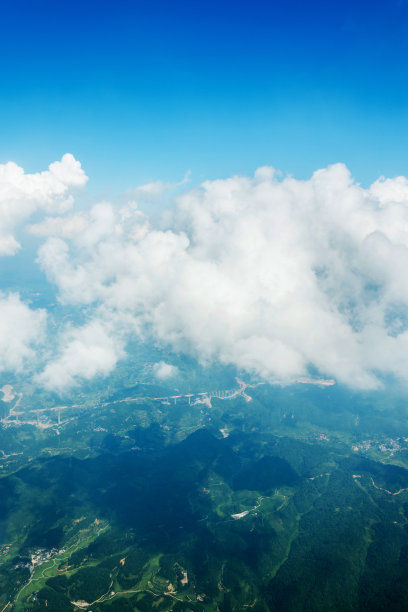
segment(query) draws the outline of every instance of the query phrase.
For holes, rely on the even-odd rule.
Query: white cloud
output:
[[[177,188],[181,187],[189,183],[191,174],[191,171],[188,171],[181,181],[175,183],[169,182],[165,182],[158,180],[144,184],[132,189],[128,189],[125,194],[128,200],[138,203],[148,202],[152,203],[163,200],[164,193],[177,190]]]
[[[157,181],[151,182],[126,191],[127,198],[136,202],[153,202],[159,199],[160,200],[166,191],[169,191],[173,186],[173,184],[168,182],[163,182],[159,180]]]
[[[70,188],[83,187],[87,178],[78,161],[70,154],[65,154],[60,161],[51,163],[47,171],[34,174],[25,174],[23,169],[12,162],[0,165],[0,255],[14,255],[20,247],[14,233],[20,224],[26,221],[35,211],[40,210],[54,214],[63,213],[72,206],[73,200],[68,193]]]
[[[153,365],[153,371],[155,376],[160,380],[166,380],[174,377],[178,375],[179,371],[177,367],[171,364],[169,364],[163,361],[161,361]]]
[[[123,348],[121,339],[111,334],[109,328],[102,320],[96,319],[81,327],[67,328],[60,337],[60,347],[58,356],[47,364],[45,368],[37,377],[37,381],[47,389],[62,392],[83,380],[89,380],[98,375],[105,376],[113,370],[123,353]]]
[[[45,336],[46,312],[40,309],[33,310],[23,303],[17,293],[11,293],[7,294],[0,293],[0,371],[12,371],[17,372],[22,370],[23,366],[27,365],[33,367],[31,362],[35,357],[34,347],[43,341]]]
[[[178,197],[176,208],[162,219],[162,229],[153,228],[136,207],[131,205],[118,209],[106,203],[95,206],[90,211],[45,222],[34,231],[48,237],[39,253],[39,260],[50,280],[58,285],[63,303],[104,309],[115,330],[122,338],[124,325],[133,331],[149,329],[155,338],[177,350],[193,354],[203,361],[216,360],[251,371],[271,380],[287,381],[307,374],[309,366],[352,386],[365,388],[378,386],[378,371],[408,380],[408,218],[408,181],[403,177],[381,179],[365,190],[355,183],[344,165],[338,164],[316,172],[306,181],[280,177],[272,168],[260,168],[253,178],[235,176],[226,180],[208,181]]]

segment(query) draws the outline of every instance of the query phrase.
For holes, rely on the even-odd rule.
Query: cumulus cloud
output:
[[[63,213],[72,206],[73,200],[69,193],[69,189],[83,186],[87,178],[78,161],[70,154],[65,154],[61,160],[50,164],[48,170],[34,174],[25,174],[23,169],[13,162],[0,165],[0,255],[13,255],[19,250],[20,246],[14,234],[18,226],[29,218],[35,211],[42,210],[48,213]]]
[[[98,375],[106,375],[112,371],[123,352],[122,341],[117,335],[110,334],[109,326],[102,321],[96,319],[80,327],[72,327],[65,330],[59,338],[59,353],[55,359],[50,361],[37,377],[37,382],[47,389],[62,392],[75,385],[82,380],[89,380]]]
[[[153,365],[153,372],[157,379],[162,380],[166,380],[174,377],[178,375],[179,369],[175,366],[171,364],[167,363],[163,361],[161,361]]]
[[[368,190],[355,183],[345,165],[337,164],[315,172],[308,181],[282,178],[271,168],[260,168],[252,178],[237,176],[224,180],[209,181],[178,196],[174,210],[165,214],[158,229],[132,204],[118,209],[108,203],[99,204],[87,212],[50,219],[33,230],[47,238],[39,252],[39,261],[50,281],[58,286],[62,303],[106,309],[115,330],[121,320],[121,338],[124,324],[133,333],[148,332],[174,350],[189,352],[204,362],[214,360],[253,372],[269,380],[286,382],[308,373],[310,367],[355,387],[372,388],[379,384],[379,372],[408,379],[408,249],[408,181],[403,177],[377,180]]]
[[[10,293],[7,295],[0,292],[0,371],[12,371],[17,372],[22,370],[23,366],[33,366],[32,361],[35,357],[34,347],[43,341],[45,336],[46,312],[41,309],[33,310],[21,301],[20,296],[16,293]]]

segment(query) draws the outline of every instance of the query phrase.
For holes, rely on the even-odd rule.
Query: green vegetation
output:
[[[151,379],[139,384],[129,379],[126,389],[112,383],[104,397],[92,389],[72,406],[58,425],[53,409],[41,418],[55,421],[52,427],[6,424],[0,431],[3,447],[3,470],[0,479],[0,611],[89,610],[96,612],[159,610],[227,611],[252,609],[256,611],[317,610],[404,610],[408,608],[408,443],[402,404],[397,396],[392,411],[362,395],[352,396],[343,389],[316,389],[300,385],[286,389],[261,385],[247,390],[252,402],[239,395],[228,401],[213,396],[211,404],[167,401],[166,397],[181,391],[155,386]],[[195,375],[187,376],[183,391],[190,391]],[[225,386],[233,384],[227,372]]]

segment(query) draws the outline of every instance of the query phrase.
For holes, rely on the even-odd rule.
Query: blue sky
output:
[[[304,179],[316,169],[338,161],[346,163],[358,181],[367,184],[382,174],[389,176],[408,174],[408,3],[404,1],[376,2],[259,2],[187,2],[173,1],[59,2],[3,0],[0,43],[2,61],[0,131],[0,163],[13,159],[29,172],[40,170],[68,151],[81,161],[90,179],[86,192],[96,197],[110,197],[132,186],[153,180],[178,181],[191,168],[193,182],[240,173],[251,174],[257,166],[270,165]]]

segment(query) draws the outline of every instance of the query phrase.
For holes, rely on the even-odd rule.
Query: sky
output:
[[[2,63],[0,115],[0,381],[12,373],[61,396],[85,381],[109,375],[137,342],[153,342],[163,348],[164,358],[153,369],[159,379],[175,375],[177,364],[166,362],[166,354],[185,353],[205,363],[233,366],[270,382],[286,384],[311,374],[328,377],[357,389],[379,389],[387,378],[408,384],[408,182],[407,175],[408,3],[268,2],[58,2],[3,0],[0,39]]]
[[[2,63],[0,107],[0,162],[15,161],[28,172],[38,171],[68,152],[80,160],[90,178],[85,194],[89,199],[112,198],[122,191],[154,180],[179,182],[190,169],[192,183],[239,174],[251,174],[258,166],[269,165],[300,178],[309,178],[313,171],[339,161],[346,164],[357,181],[366,186],[381,175],[394,176],[407,173],[408,3],[404,0],[358,2],[244,1],[202,2],[119,0],[112,2],[87,0],[66,2],[2,0],[0,48]]]

